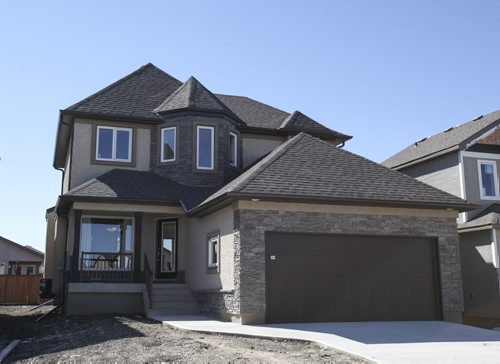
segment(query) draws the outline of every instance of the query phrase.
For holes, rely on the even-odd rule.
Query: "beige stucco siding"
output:
[[[234,256],[233,213],[232,206],[229,206],[214,213],[202,218],[189,218],[187,229],[188,248],[187,253],[186,280],[192,290],[230,290],[234,289]],[[208,237],[218,232],[220,239],[220,253],[219,268],[218,272],[208,272]]]
[[[46,214],[46,237],[45,246],[44,269],[44,278],[52,278],[54,269],[54,259],[55,237],[56,219],[57,217],[54,211]]]
[[[51,269],[52,271],[50,276],[46,275],[46,278],[52,278],[52,292],[55,294],[62,294],[64,264],[65,246],[66,242],[67,222],[66,218],[60,216],[55,218],[54,225],[55,237],[53,242],[53,246],[51,250],[52,258]],[[47,250],[47,256],[49,253]]]
[[[267,136],[263,136],[251,134],[242,134],[242,142],[243,164],[243,169],[249,165],[259,158],[266,154],[270,152],[280,145],[285,141],[285,137]]]
[[[71,153],[68,153],[67,156],[63,174],[62,191],[62,193],[65,193],[69,191],[70,185],[70,181],[71,161]],[[72,143],[70,139],[70,147]]]
[[[71,189],[91,179],[99,176],[115,168],[130,169],[145,171],[149,170],[150,144],[150,128],[139,125],[129,125],[134,129],[133,138],[133,165],[122,164],[116,163],[108,165],[104,164],[97,164],[92,162],[95,152],[93,147],[94,129],[96,125],[100,125],[130,127],[127,125],[105,121],[81,119],[76,119],[74,125],[74,138],[72,146],[72,152],[73,158],[71,162],[71,173],[69,187]]]

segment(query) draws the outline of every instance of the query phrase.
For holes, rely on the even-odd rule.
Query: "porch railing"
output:
[[[133,258],[134,260],[133,253],[96,252],[81,252],[80,263],[80,281],[132,281],[133,277]]]

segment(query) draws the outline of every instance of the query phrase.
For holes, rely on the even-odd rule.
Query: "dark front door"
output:
[[[177,278],[177,264],[178,246],[177,219],[163,219],[157,221],[157,227],[156,258],[156,279],[168,279]]]
[[[436,243],[434,239],[406,237],[350,236],[305,234],[267,233],[266,238],[266,276],[267,322],[359,321],[398,320],[435,320],[441,318]]]

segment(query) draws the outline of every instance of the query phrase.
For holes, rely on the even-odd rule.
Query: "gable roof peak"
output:
[[[470,121],[447,129],[439,133],[420,140],[412,144],[385,160],[382,164],[390,168],[399,169],[422,162],[440,155],[459,150],[463,150],[468,147],[468,143],[473,141],[489,130],[500,125],[500,109],[491,113],[476,117]]]

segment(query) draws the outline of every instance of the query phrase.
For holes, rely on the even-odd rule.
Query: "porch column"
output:
[[[74,226],[73,230],[74,232],[73,247],[72,262],[71,260],[70,272],[71,282],[78,282],[80,278],[79,273],[79,265],[80,255],[79,257],[80,249],[80,234],[81,222],[82,210],[76,209],[74,211]]]
[[[141,282],[141,263],[142,259],[141,252],[142,240],[142,236],[143,212],[135,212],[135,218],[134,241],[134,268],[133,281],[137,283]]]

